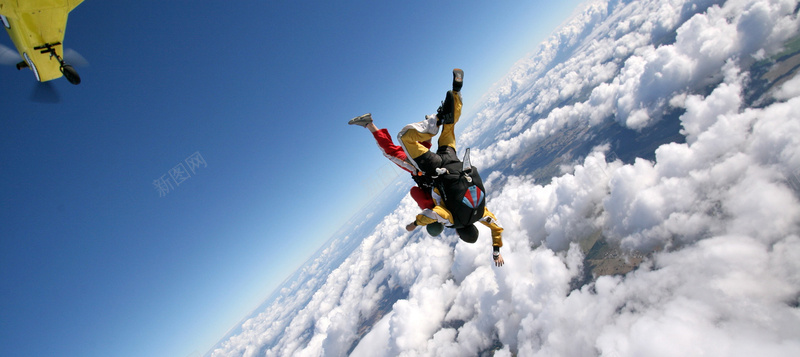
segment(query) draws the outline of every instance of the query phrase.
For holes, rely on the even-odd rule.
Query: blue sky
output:
[[[91,65],[78,69],[84,83],[74,87],[61,78],[53,83],[62,98],[59,104],[32,103],[28,98],[36,84],[31,72],[0,67],[0,199],[0,278],[1,284],[0,342],[7,356],[183,356],[208,349],[318,249],[353,214],[376,193],[367,191],[385,176],[387,164],[365,130],[345,125],[349,118],[369,111],[391,133],[435,110],[450,84],[452,67],[465,69],[466,118],[473,103],[518,60],[567,18],[579,2],[515,1],[410,1],[399,3],[360,1],[321,2],[299,1],[109,1],[86,0],[70,14],[64,45],[82,54]],[[205,161],[190,177],[161,196],[152,183],[197,152]],[[8,36],[1,35],[0,44],[13,47]]]

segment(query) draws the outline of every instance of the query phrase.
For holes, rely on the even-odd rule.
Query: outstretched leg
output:
[[[407,156],[402,147],[394,144],[390,135],[387,129],[379,129],[375,126],[370,113],[368,113],[352,119],[347,124],[361,126],[367,128],[372,134],[383,155],[402,169],[407,171],[413,175],[416,171],[416,168],[407,160]]]
[[[440,107],[437,111],[437,115],[443,124],[442,133],[439,139],[439,147],[448,146],[456,150],[456,143],[454,131],[454,126],[458,121],[460,117],[462,108],[462,100],[460,92],[463,85],[464,71],[456,67],[453,71],[453,77],[452,90],[447,92],[445,99]]]
[[[460,118],[462,107],[460,89],[463,83],[463,71],[459,69],[453,69],[453,90],[447,92],[444,101],[438,110],[436,116],[427,116],[425,121],[408,125],[401,130],[398,139],[411,160],[422,172],[431,173],[441,164],[441,158],[419,143],[430,139],[438,133],[438,126],[442,125],[442,131],[439,141],[440,150],[443,146],[456,148],[454,126]]]
[[[454,131],[454,127],[460,118],[463,104],[462,104],[460,92],[452,91],[448,91],[444,102],[442,106],[442,111],[446,117],[452,117],[452,120],[448,120],[443,124],[441,134],[438,143],[439,147],[448,146],[456,150],[456,140]]]
[[[394,144],[390,135],[387,129],[380,129],[372,132],[375,139],[384,156],[402,169],[412,174],[412,175],[416,172],[416,168],[407,160],[407,155],[401,146]]]
[[[384,156],[401,168],[409,172],[413,176],[416,176],[417,170],[407,159],[407,155],[401,146],[395,145],[387,129],[378,129],[374,123],[370,113],[368,113],[352,119],[347,124],[361,126],[367,128],[372,134]],[[436,205],[431,196],[430,189],[427,185],[425,189],[414,185],[410,190],[410,194],[421,209],[432,208]],[[426,148],[430,148],[431,144],[429,140],[419,143]],[[418,185],[423,185],[415,178]]]

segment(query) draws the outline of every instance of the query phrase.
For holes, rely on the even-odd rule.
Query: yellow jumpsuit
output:
[[[430,150],[420,143],[432,139],[437,133],[438,127],[435,127],[436,116],[428,116],[425,121],[408,125],[402,129],[398,135],[401,144],[414,165],[420,168],[413,159],[418,158]],[[415,224],[419,226],[424,226],[436,222],[442,223],[446,226],[452,226],[454,223],[451,212],[444,206],[439,191],[435,188],[432,195],[436,204],[433,209],[426,209],[416,217]],[[438,141],[439,147],[448,146],[456,150],[456,141],[454,127],[460,118],[463,107],[460,92],[453,92],[454,106],[453,116],[454,120],[452,124],[443,124],[441,134]],[[491,229],[492,233],[492,246],[502,247],[502,235],[503,229],[492,212],[485,208],[483,216],[479,221]]]

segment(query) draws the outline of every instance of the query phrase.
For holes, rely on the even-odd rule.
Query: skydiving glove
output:
[[[493,256],[494,264],[498,267],[500,267],[504,265],[504,260],[502,256],[499,252],[499,247],[495,246],[493,248]]]

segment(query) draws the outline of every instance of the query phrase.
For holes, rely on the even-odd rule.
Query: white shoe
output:
[[[350,125],[358,125],[364,127],[373,122],[373,120],[371,116],[371,112],[363,115],[356,117],[352,119],[347,123]]]

